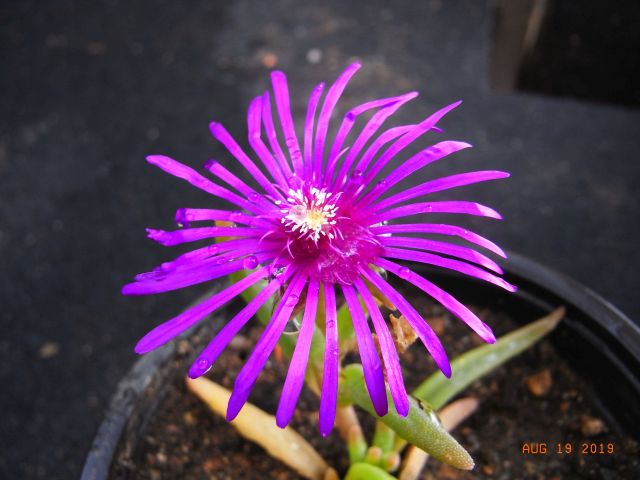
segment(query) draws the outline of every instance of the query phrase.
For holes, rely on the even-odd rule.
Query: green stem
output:
[[[380,468],[367,463],[354,463],[348,470],[344,480],[397,480],[396,478]]]

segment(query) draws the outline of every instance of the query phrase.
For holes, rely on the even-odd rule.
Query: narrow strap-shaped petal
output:
[[[388,409],[388,405],[386,391],[382,366],[375,347],[369,326],[362,308],[359,302],[355,287],[348,285],[342,285],[342,289],[353,324],[360,357],[362,361],[365,383],[377,415],[382,416],[386,415]]]
[[[271,78],[274,94],[275,101],[286,143],[294,169],[298,176],[303,176],[303,165],[302,156],[291,113],[289,91],[286,77],[284,73],[280,71],[275,71],[271,73]]]
[[[267,227],[273,224],[273,220],[266,216],[260,216],[250,215],[239,211],[193,208],[181,208],[176,211],[175,218],[175,222],[184,227],[188,227],[191,222],[208,221],[223,221],[242,224],[249,226],[259,225]]]
[[[359,205],[363,206],[367,205],[383,194],[396,184],[416,171],[453,153],[466,148],[471,148],[470,144],[464,142],[450,141],[445,141],[431,146],[424,150],[413,156],[397,168],[388,176],[376,184],[374,188],[359,201]]]
[[[325,84],[320,82],[313,90],[309,99],[305,122],[304,141],[304,174],[306,180],[311,180],[312,176],[313,154],[313,136],[316,112],[320,97],[323,91]]]
[[[413,261],[432,265],[456,271],[488,282],[512,292],[517,289],[512,285],[501,278],[471,264],[457,260],[443,257],[430,253],[391,247],[385,247],[382,257],[387,257]]]
[[[313,170],[314,178],[319,181],[322,177],[322,172],[325,144],[330,119],[334,108],[338,100],[342,94],[347,84],[351,78],[362,65],[355,63],[347,67],[331,86],[328,91],[322,106],[319,116],[314,143],[313,162]]]
[[[266,267],[260,269],[197,305],[187,310],[176,317],[158,326],[145,335],[137,344],[135,348],[136,353],[143,354],[155,349],[177,336],[214,311],[234,298],[247,288],[268,276],[268,270]]]
[[[222,254],[242,256],[243,253],[248,252],[252,253],[258,251],[269,250],[278,246],[271,243],[261,242],[256,238],[240,238],[223,242],[215,243],[187,253],[179,256],[175,259],[171,261],[163,263],[149,274],[165,273],[175,271],[196,268],[201,268],[204,262],[213,257]]]
[[[482,182],[506,178],[510,176],[508,173],[500,171],[473,171],[449,176],[432,180],[413,187],[387,198],[372,206],[375,211],[382,210],[396,204],[410,200],[414,198],[441,191]]]
[[[451,374],[451,368],[445,351],[439,339],[428,324],[409,303],[409,302],[378,274],[367,267],[361,267],[360,270],[363,276],[377,288],[401,313],[409,324],[414,330],[444,375],[450,378]]]
[[[492,218],[497,219],[502,219],[501,215],[491,208],[478,203],[465,201],[442,201],[438,202],[421,202],[398,207],[373,215],[367,215],[366,217],[370,224],[374,224],[393,219],[403,217],[426,213],[438,213],[465,214]]]
[[[233,391],[229,400],[226,417],[228,422],[235,418],[246,402],[255,382],[281,335],[289,319],[294,308],[298,303],[300,294],[307,280],[306,273],[300,272],[293,279],[289,285],[269,322],[250,356],[236,378]]]
[[[232,261],[222,255],[204,260],[197,266],[183,270],[166,272],[158,271],[144,278],[137,277],[137,281],[126,285],[122,289],[123,295],[145,295],[166,292],[205,282],[228,275],[244,268],[245,258]],[[252,255],[257,260],[256,265],[273,258],[278,250],[267,252],[258,252]],[[245,251],[245,255],[249,253]]]
[[[439,110],[420,123],[414,128],[408,132],[395,142],[385,151],[374,165],[366,172],[365,179],[365,183],[369,184],[375,177],[387,164],[392,159],[405,148],[422,135],[431,129],[450,111],[460,105],[461,101],[458,101]]]
[[[455,236],[482,247],[506,259],[506,253],[496,244],[478,234],[458,226],[445,224],[437,224],[421,223],[419,224],[399,224],[383,225],[370,227],[371,231],[377,235],[381,235],[397,233],[420,233],[450,236]]]
[[[347,156],[344,161],[336,178],[336,182],[340,184],[349,171],[354,161],[371,137],[377,132],[387,118],[394,114],[400,107],[418,95],[418,92],[410,92],[397,98],[397,101],[392,103],[376,112],[362,130],[354,142]]]
[[[268,150],[261,137],[261,130],[262,108],[263,96],[257,96],[250,104],[247,116],[248,138],[249,143],[262,162],[270,173],[272,177],[282,189],[286,190],[289,186],[283,173],[281,165],[277,162],[272,153]]]
[[[276,423],[281,428],[287,427],[293,415],[297,401],[303,386],[307,367],[310,348],[315,326],[315,320],[318,306],[319,290],[319,282],[314,279],[310,279],[307,293],[306,304],[302,321],[295,347],[290,363],[288,371],[282,391],[276,415]]]
[[[227,149],[240,163],[256,180],[262,187],[266,193],[270,195],[274,198],[278,198],[279,194],[273,185],[247,155],[224,127],[223,125],[217,122],[211,122],[209,126],[212,135],[227,148]]]
[[[353,171],[364,172],[372,160],[382,147],[394,140],[410,131],[416,127],[415,125],[405,125],[403,126],[399,126],[388,129],[375,139],[362,156]],[[342,187],[349,177],[348,170],[353,159],[348,154],[336,180],[336,187]]]
[[[384,269],[393,273],[403,279],[416,286],[440,303],[447,309],[463,321],[479,335],[484,340],[489,343],[494,343],[496,339],[490,327],[483,322],[465,306],[448,293],[438,287],[434,284],[406,267],[397,264],[381,258],[376,261],[377,265]]]
[[[240,312],[229,321],[225,325],[202,351],[194,362],[189,371],[189,378],[196,378],[206,373],[229,343],[232,339],[267,301],[282,287],[290,277],[293,271],[291,268],[286,268],[284,272],[278,277],[270,281],[265,288],[258,293]]]
[[[249,186],[217,161],[212,159],[205,163],[204,168],[214,175],[216,176],[241,193],[253,203],[258,204],[268,211],[274,208],[274,206],[272,202]]]
[[[292,175],[291,167],[286,158],[278,140],[273,120],[270,97],[269,92],[265,92],[262,97],[262,120],[265,128],[265,132],[274,156],[280,166],[287,181],[287,185],[290,185],[289,177]]]
[[[335,137],[329,154],[327,166],[325,170],[325,175],[324,184],[329,187],[333,182],[333,175],[337,168],[339,153],[342,149],[345,140],[359,116],[368,111],[376,108],[385,107],[372,118],[367,126],[374,120],[377,129],[380,125],[382,120],[397,110],[400,106],[416,96],[418,92],[411,92],[404,95],[374,100],[357,106],[346,113]],[[362,137],[363,133],[371,135],[366,128],[360,134],[358,140]],[[361,148],[365,144],[361,141],[358,145],[353,145]],[[385,115],[377,115],[382,112]]]
[[[264,229],[236,227],[198,227],[194,228],[187,228],[173,231],[169,231],[147,228],[147,237],[164,246],[172,246],[184,243],[192,242],[208,238],[223,237],[257,237],[264,234]]]
[[[397,351],[393,339],[378,307],[371,293],[364,282],[358,278],[354,283],[370,315],[379,343],[390,391],[397,413],[401,416],[405,416],[408,414],[409,406],[408,398],[402,375],[402,372]]]
[[[326,317],[325,324],[325,344],[324,365],[319,412],[319,430],[322,436],[327,436],[331,431],[335,422],[338,388],[338,379],[339,357],[338,334],[336,316],[336,302],[334,286],[330,283],[324,283]]]
[[[498,274],[502,274],[503,272],[499,265],[489,258],[471,248],[445,242],[420,238],[410,237],[405,237],[391,236],[389,237],[380,237],[379,240],[385,246],[391,246],[413,248],[435,252],[462,259],[482,266]]]
[[[169,157],[160,155],[152,155],[146,157],[147,162],[158,167],[164,171],[174,176],[182,179],[194,186],[212,195],[216,196],[247,210],[255,213],[261,210],[257,206],[226,189],[210,181],[191,168]]]

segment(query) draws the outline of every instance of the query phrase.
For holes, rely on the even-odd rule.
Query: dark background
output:
[[[142,334],[198,296],[199,289],[146,298],[122,298],[118,290],[131,276],[177,254],[145,239],[144,226],[169,227],[176,207],[211,205],[211,198],[145,164],[144,155],[163,152],[196,167],[212,156],[230,161],[208,133],[208,121],[221,120],[238,139],[244,140],[246,107],[251,98],[269,87],[268,72],[273,65],[286,71],[294,97],[293,107],[299,120],[312,86],[319,80],[331,81],[351,61],[358,58],[364,66],[344,95],[342,111],[356,103],[415,89],[422,94],[397,115],[397,122],[416,121],[460,97],[466,102],[443,122],[447,138],[470,141],[476,147],[411,179],[475,169],[505,169],[514,175],[507,181],[467,188],[455,195],[493,205],[505,215],[505,222],[473,221],[473,227],[506,248],[521,252],[585,283],[635,319],[640,318],[638,265],[640,150],[638,98],[638,12],[634,2],[579,2],[585,8],[573,12],[568,1],[548,2],[552,7],[538,26],[538,40],[526,50],[509,54],[510,16],[498,8],[501,2],[463,1],[424,1],[310,2],[116,1],[86,2],[70,1],[7,1],[0,3],[0,304],[1,308],[0,363],[0,478],[76,478],[115,385],[136,359],[131,348]],[[496,85],[495,78],[512,79]]]

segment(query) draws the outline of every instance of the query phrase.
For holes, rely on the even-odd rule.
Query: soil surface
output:
[[[478,412],[455,430],[454,435],[468,450],[476,461],[476,468],[470,472],[460,471],[430,459],[420,479],[572,479],[579,478],[602,479],[638,478],[640,467],[637,442],[610,428],[600,416],[585,379],[571,369],[549,342],[544,341],[471,386],[463,394],[478,397],[482,403]],[[178,346],[181,353],[171,366],[175,371],[173,380],[150,395],[165,395],[143,434],[132,434],[122,444],[112,471],[113,479],[193,479],[205,478],[228,479],[298,479],[298,475],[272,458],[260,447],[244,440],[224,419],[212,413],[184,387],[183,376],[195,351],[193,346],[206,341],[210,332],[198,334],[192,343],[184,341]],[[324,439],[316,432],[318,400],[311,392],[304,389],[292,424],[342,475],[348,466],[345,448],[336,432]],[[421,307],[425,317],[440,336],[451,357],[480,344],[482,340],[468,333],[467,327],[438,306],[429,304]],[[260,331],[254,328],[235,340],[208,375],[213,380],[230,389]],[[272,356],[254,389],[250,401],[271,413],[275,412],[288,365]],[[409,392],[434,370],[434,365],[422,346],[415,344],[401,358]],[[512,330],[516,324],[503,313],[476,309],[476,313],[500,335]],[[371,417],[360,415],[365,431],[370,436],[374,425]]]

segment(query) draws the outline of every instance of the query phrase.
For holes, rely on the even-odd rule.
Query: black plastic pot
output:
[[[591,380],[593,399],[599,412],[609,426],[636,438],[640,437],[640,328],[612,305],[584,286],[568,277],[513,252],[503,264],[506,278],[519,287],[519,292],[512,294],[462,276],[448,274],[442,270],[422,269],[437,283],[464,302],[480,306],[490,306],[511,314],[514,319],[529,320],[541,316],[560,305],[567,307],[567,318],[549,338],[554,346],[577,372]],[[146,355],[139,360],[120,383],[108,409],[106,417],[99,429],[87,458],[82,474],[81,480],[99,480],[108,478],[114,456],[119,449],[133,449],[155,409],[163,397],[163,386],[166,380],[176,374],[173,360],[180,354],[178,344],[174,341],[169,346]],[[206,322],[196,334],[209,335],[223,319],[218,317],[212,322]]]

